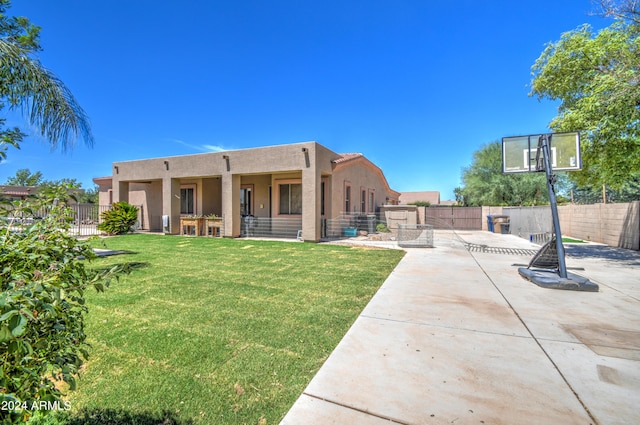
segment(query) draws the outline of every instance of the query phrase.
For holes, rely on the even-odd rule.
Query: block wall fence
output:
[[[629,203],[622,203],[579,205],[574,204],[558,206],[558,211],[562,235],[589,241],[601,243],[611,246],[636,250],[640,250],[640,200]],[[552,226],[551,214],[549,205],[540,207],[482,207],[483,224],[481,229],[488,230],[487,215],[509,215],[511,224],[510,233],[525,237],[531,233],[537,233],[552,232]]]

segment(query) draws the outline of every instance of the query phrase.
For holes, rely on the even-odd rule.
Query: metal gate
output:
[[[78,236],[85,236],[100,235],[102,232],[96,228],[101,220],[102,213],[111,209],[111,205],[83,204],[71,205],[73,212],[73,221],[70,228],[71,234]],[[138,220],[134,228],[134,230],[144,229],[143,212],[143,205],[138,205]]]
[[[439,206],[437,207],[425,207],[424,211],[425,223],[433,225],[435,229],[473,230],[482,230],[482,207],[445,207]]]
[[[109,210],[111,206],[106,206],[94,204],[77,204],[71,206],[73,213],[73,221],[70,230],[71,233],[78,236],[84,236],[99,235],[100,231],[96,228],[100,221],[101,214],[105,211]]]

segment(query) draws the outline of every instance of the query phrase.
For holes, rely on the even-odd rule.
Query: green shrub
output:
[[[130,233],[137,220],[138,214],[138,208],[125,202],[117,202],[113,204],[111,209],[106,211],[101,214],[102,222],[96,227],[100,230],[112,235],[116,235]]]
[[[67,197],[62,188],[49,188],[45,192],[42,200],[14,202],[7,207],[0,205],[0,217],[12,217],[33,218],[33,212],[45,208],[50,212],[40,220],[4,221],[0,224],[0,403],[6,408],[0,409],[0,423],[23,423],[35,411],[41,410],[42,403],[64,409],[66,405],[61,398],[62,392],[56,383],[65,382],[72,391],[76,386],[75,376],[87,355],[84,328],[84,316],[87,311],[83,294],[90,285],[102,292],[112,277],[116,277],[122,268],[117,266],[108,270],[90,270],[84,265],[96,256],[87,243],[70,236],[67,230],[72,220],[72,211],[58,200]]]
[[[376,227],[376,231],[380,233],[386,233],[391,232],[385,223],[378,223]]]

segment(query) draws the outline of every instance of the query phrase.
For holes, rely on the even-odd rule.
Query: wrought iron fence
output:
[[[375,214],[347,213],[343,212],[338,217],[330,219],[323,219],[322,226],[321,237],[326,240],[333,240],[354,237],[363,234],[373,234],[382,229],[386,229],[386,221],[383,214]]]
[[[100,218],[103,212],[110,210],[111,206],[92,204],[78,204],[72,206],[73,212],[73,221],[70,229],[70,233],[77,236],[89,236],[101,234],[101,231],[96,228],[100,222]]]
[[[302,228],[302,218],[274,218],[264,217],[246,216],[242,218],[241,233],[240,237],[257,237],[297,239],[298,233]]]
[[[70,205],[72,211],[69,229],[70,234],[76,236],[87,236],[98,235],[102,233],[97,227],[101,220],[102,213],[111,209],[111,205],[83,204]],[[32,224],[36,220],[41,219],[47,216],[50,212],[50,208],[43,208],[41,209],[32,211],[32,213],[28,215],[23,212],[19,215],[11,214],[7,218],[8,224],[12,227],[19,227]],[[138,220],[133,230],[138,230],[142,229],[144,224],[142,206],[138,206]]]

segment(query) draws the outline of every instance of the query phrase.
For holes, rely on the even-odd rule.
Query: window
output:
[[[195,214],[195,184],[190,186],[182,186],[180,189],[180,214],[191,215]]]
[[[369,207],[368,211],[371,213],[373,213],[375,212],[375,208],[374,197],[375,192],[371,191],[369,193]]]
[[[284,215],[297,215],[302,214],[302,183],[282,183],[278,185],[279,189],[279,214]]]
[[[351,208],[351,186],[346,185],[345,188],[345,212],[348,213],[350,212]]]
[[[361,208],[360,212],[363,213],[367,212],[366,211],[366,192],[363,188],[363,190],[361,190]]]

